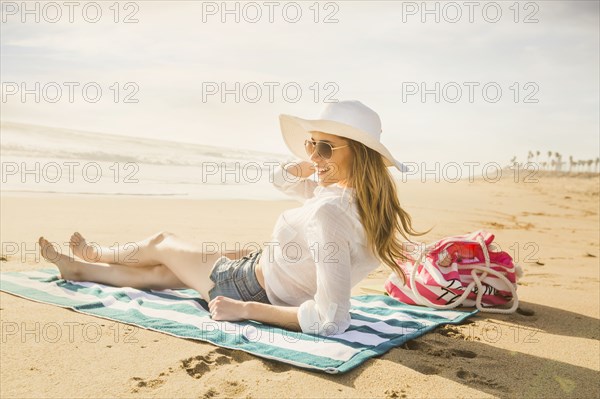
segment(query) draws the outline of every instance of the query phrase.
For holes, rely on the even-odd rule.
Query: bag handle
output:
[[[435,244],[427,245],[420,253],[418,259],[415,263],[410,276],[411,289],[417,302],[424,306],[440,309],[452,309],[461,305],[472,291],[475,286],[477,286],[477,295],[475,302],[477,309],[483,312],[508,314],[514,312],[517,308],[519,303],[515,287],[502,273],[496,271],[491,268],[489,253],[485,242],[481,236],[477,236],[477,241],[482,248],[485,260],[485,267],[481,266],[473,266],[471,273],[473,280],[465,289],[464,293],[455,301],[450,304],[442,305],[434,304],[420,294],[415,283],[418,266],[422,263],[425,270],[430,267],[427,262],[423,262],[427,250]],[[504,309],[488,307],[484,307],[481,302],[483,297],[484,291],[482,281],[489,273],[497,277],[503,281],[510,289],[512,296],[512,306],[508,309]],[[476,275],[478,271],[482,272],[480,276]]]

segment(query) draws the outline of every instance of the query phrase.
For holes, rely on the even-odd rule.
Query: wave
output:
[[[173,166],[200,166],[207,162],[215,162],[221,167],[232,168],[255,162],[263,169],[269,169],[266,165],[260,166],[260,162],[281,162],[289,157],[283,154],[270,153],[171,141],[141,138],[50,127],[9,122],[1,122],[2,139],[0,150],[2,156],[63,159],[68,160],[77,159],[104,162],[115,162]]]

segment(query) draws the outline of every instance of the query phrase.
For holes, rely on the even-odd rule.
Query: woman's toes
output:
[[[93,246],[88,245],[85,239],[80,234],[76,232],[71,238],[69,245],[74,255],[80,258],[89,262],[95,262],[99,261],[98,253],[97,249]]]
[[[58,253],[52,244],[42,237],[41,236],[39,240],[40,248],[40,252],[43,257],[47,260],[51,262],[54,262],[58,260]]]
[[[72,236],[71,239],[76,242],[78,243],[84,241],[85,241],[83,237],[79,233],[75,232]]]
[[[40,245],[40,253],[46,260],[52,263],[59,268],[60,272],[61,278],[69,280],[77,280],[80,276],[81,273],[77,262],[73,262],[69,256],[59,253],[51,242],[42,237],[40,237],[38,241]]]

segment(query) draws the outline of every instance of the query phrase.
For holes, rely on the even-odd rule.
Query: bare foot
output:
[[[54,264],[59,268],[62,279],[69,280],[77,280],[80,276],[79,262],[74,261],[71,257],[57,252],[53,245],[41,236],[38,241],[40,248],[40,254],[48,261]]]
[[[69,245],[74,255],[88,262],[94,263],[99,262],[100,258],[97,248],[91,245],[88,245],[86,241],[83,236],[79,232],[75,232],[71,237]]]

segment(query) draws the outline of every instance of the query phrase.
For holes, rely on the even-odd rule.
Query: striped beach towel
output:
[[[27,272],[0,272],[0,290],[12,294],[35,301],[69,308],[75,311],[180,337],[210,342],[218,346],[247,352],[257,356],[279,361],[300,367],[335,374],[353,369],[368,359],[385,353],[391,349],[420,336],[443,324],[457,324],[478,311],[465,312],[452,310],[438,310],[403,304],[386,295],[364,295],[352,297],[351,326],[343,333],[330,336],[321,336],[292,331],[253,321],[233,322],[216,321],[211,319],[207,302],[200,297],[197,291],[191,289],[171,290],[142,290],[126,287],[115,287],[89,282],[77,282],[61,279],[57,269],[43,269]]]

